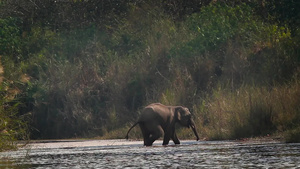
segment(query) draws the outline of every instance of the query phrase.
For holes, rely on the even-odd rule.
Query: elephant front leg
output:
[[[164,137],[163,144],[161,145],[168,145],[169,141],[170,141],[170,137],[166,135]]]
[[[172,141],[173,139],[174,144],[180,144],[180,142],[175,132],[174,133],[172,137]]]
[[[168,145],[169,142],[172,136],[172,140],[173,138],[173,130],[170,130],[170,129],[166,131],[164,136],[163,145]]]

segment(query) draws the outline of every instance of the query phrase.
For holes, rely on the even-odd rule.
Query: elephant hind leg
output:
[[[149,141],[148,142],[150,135],[150,133],[146,128],[144,123],[140,123],[139,125],[141,129],[144,140],[144,145],[146,146]]]
[[[154,128],[153,129],[150,134],[150,136],[145,145],[148,146],[152,146],[153,142],[164,135],[164,132],[161,126],[159,125],[158,125]]]

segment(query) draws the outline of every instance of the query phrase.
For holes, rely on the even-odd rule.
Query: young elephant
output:
[[[183,126],[187,127],[191,127],[196,137],[197,142],[199,139],[199,137],[196,130],[195,125],[191,117],[191,114],[187,108],[180,106],[166,106],[162,104],[158,103],[154,103],[145,107],[139,119],[127,132],[126,139],[128,139],[128,134],[132,128],[139,124],[144,138],[144,146],[151,146],[155,140],[164,135],[163,145],[167,145],[171,138],[175,144],[180,144],[180,142],[176,135],[175,130],[175,124],[177,122]]]

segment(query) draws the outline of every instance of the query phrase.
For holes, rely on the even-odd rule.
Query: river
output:
[[[156,141],[152,147],[144,147],[142,141],[112,140],[62,140],[60,141],[44,141],[28,144],[27,146],[16,151],[4,152],[0,152],[0,168],[14,168],[18,169],[22,168],[300,168],[300,143],[289,144],[276,141],[198,141],[181,141],[181,145],[176,145],[162,146],[162,141]]]

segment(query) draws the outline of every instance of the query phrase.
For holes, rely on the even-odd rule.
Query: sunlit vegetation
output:
[[[0,123],[0,151],[15,149],[22,144],[16,144],[17,139],[18,140],[25,140],[25,141],[29,139],[28,126],[27,117],[25,117],[29,115],[24,114],[22,115],[18,113],[18,107],[22,107],[19,101],[15,100],[12,99],[7,96],[9,96],[8,91],[2,88],[0,88],[0,93],[1,97],[0,102],[0,118],[1,116]]]
[[[210,1],[206,0],[176,1],[163,0],[155,2],[146,0],[79,1],[67,0],[46,1],[0,1],[0,51],[2,70],[1,77],[2,89],[7,93],[1,96],[2,101],[0,130],[1,138],[9,135],[13,140],[22,139],[21,135],[29,132],[32,139],[89,137],[120,138],[126,137],[124,133],[137,118],[142,107],[153,102],[159,102],[170,105],[183,105],[190,108],[196,121],[200,137],[211,139],[237,139],[247,137],[263,136],[281,132],[289,142],[299,142],[300,98],[300,90],[299,86],[300,68],[299,3],[292,1],[257,1]],[[179,137],[194,138],[182,129]],[[139,130],[134,130],[132,136],[140,137]],[[20,133],[16,136],[8,132]],[[9,111],[4,107],[9,105]]]

